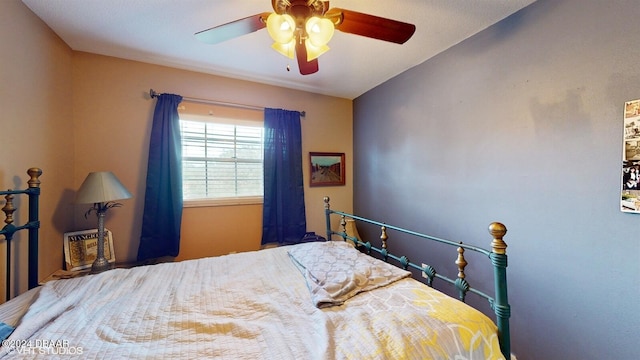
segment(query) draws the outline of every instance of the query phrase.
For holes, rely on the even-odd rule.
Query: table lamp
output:
[[[132,194],[128,191],[112,172],[90,172],[76,194],[75,203],[80,204],[87,204],[92,203],[93,207],[88,210],[85,214],[85,218],[93,211],[95,211],[98,219],[98,231],[97,254],[96,258],[92,265],[91,270],[92,273],[98,273],[109,269],[110,265],[104,255],[104,219],[108,209],[123,205],[114,201],[131,198]]]

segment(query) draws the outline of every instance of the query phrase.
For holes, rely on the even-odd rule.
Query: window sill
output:
[[[239,197],[237,198],[226,198],[212,199],[190,200],[183,200],[183,208],[200,207],[232,206],[243,205],[263,205],[263,197]]]

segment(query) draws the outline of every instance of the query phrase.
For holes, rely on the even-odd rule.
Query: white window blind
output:
[[[226,202],[251,198],[262,198],[263,192],[263,128],[262,111],[257,115],[255,110],[232,109],[211,105],[183,103],[179,108],[181,133],[182,137],[183,197],[186,203],[192,200],[226,200]]]

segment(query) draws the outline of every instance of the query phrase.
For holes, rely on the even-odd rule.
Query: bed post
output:
[[[29,213],[28,234],[29,240],[28,261],[29,265],[28,274],[28,288],[31,289],[38,286],[38,253],[39,249],[38,240],[40,223],[39,220],[39,208],[40,182],[39,178],[42,174],[42,170],[39,168],[31,168],[26,172],[30,177],[28,183],[29,189]]]
[[[331,215],[329,200],[330,202],[330,198],[327,196],[323,197],[325,211],[326,231],[326,237],[327,241],[331,241],[332,239],[332,233],[331,226],[330,213]]]
[[[494,222],[489,225],[489,232],[493,238],[491,245],[492,249],[490,256],[494,269],[495,301],[492,305],[497,320],[498,334],[501,350],[506,359],[510,359],[510,331],[509,327],[510,307],[508,303],[507,284],[506,274],[507,260],[506,250],[507,244],[502,240],[507,231],[506,226],[498,222]]]

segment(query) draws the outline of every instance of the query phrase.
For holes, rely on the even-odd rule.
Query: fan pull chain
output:
[[[292,47],[291,47],[288,49],[289,53],[288,59],[290,59],[291,58],[293,53],[292,52]],[[290,65],[289,60],[287,60],[287,64],[286,68],[287,72],[290,72]]]

